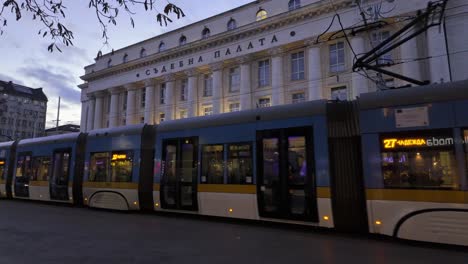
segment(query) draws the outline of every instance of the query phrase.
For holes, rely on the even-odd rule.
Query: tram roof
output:
[[[312,101],[293,104],[254,109],[242,111],[206,116],[195,117],[175,120],[166,121],[157,126],[157,131],[160,132],[198,128],[221,126],[245,123],[253,123],[257,121],[262,121],[277,120],[298,117],[325,115],[327,100],[318,100],[316,101]]]
[[[16,141],[10,141],[6,142],[1,142],[0,144],[0,148],[9,147],[11,147],[14,143]]]
[[[408,105],[424,104],[425,103],[449,101],[468,100],[468,80],[452,82],[447,83],[405,88],[387,90],[362,94],[359,99],[359,105],[361,110],[386,107]]]
[[[20,140],[18,144],[18,146],[23,146],[31,144],[44,143],[57,142],[70,141],[78,139],[76,138],[81,134],[78,132],[74,133],[69,133],[65,134],[55,135],[44,137],[33,138]]]
[[[145,125],[143,124],[137,124],[135,125],[129,125],[111,128],[106,128],[93,130],[88,132],[88,136],[90,137],[107,136],[113,136],[118,135],[118,136],[122,135],[137,134],[141,133]]]

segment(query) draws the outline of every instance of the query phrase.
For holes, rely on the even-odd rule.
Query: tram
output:
[[[136,125],[56,136],[0,143],[0,197],[62,202],[96,208],[168,212],[288,223],[336,229],[343,232],[372,233],[406,239],[468,246],[468,154],[468,81],[407,88],[364,94],[357,100],[343,102],[322,100],[208,116],[168,121],[156,126]]]

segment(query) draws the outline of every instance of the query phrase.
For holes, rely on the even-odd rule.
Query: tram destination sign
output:
[[[413,148],[417,148],[438,147],[451,146],[455,144],[456,140],[452,137],[447,137],[441,136],[437,137],[431,136],[429,137],[398,137],[400,138],[392,137],[385,137],[381,139],[381,144],[383,149],[392,149]]]

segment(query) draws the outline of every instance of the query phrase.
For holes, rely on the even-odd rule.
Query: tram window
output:
[[[201,182],[211,184],[220,184],[224,183],[224,160],[223,153],[224,155],[223,145],[207,145],[202,147],[202,167]]]
[[[70,153],[66,152],[56,152],[54,155],[54,165],[52,177],[52,181],[60,185],[64,185],[68,183],[69,172],[70,160]]]
[[[253,184],[252,154],[252,148],[251,144],[232,144],[228,146],[228,158],[227,162],[228,178],[228,184]]]
[[[5,174],[4,176],[5,171],[5,167],[6,163],[5,160],[1,159],[0,160],[0,179],[5,179]]]
[[[48,181],[49,175],[49,171],[50,167],[51,159],[50,157],[34,157],[33,160],[33,172],[31,180],[36,181]]]
[[[132,178],[133,156],[133,151],[118,151],[112,153],[111,166],[111,172],[112,170],[111,179],[112,182],[131,182]]]
[[[290,183],[297,184],[304,184],[307,172],[306,159],[306,141],[305,137],[288,137],[288,178]]]
[[[100,182],[105,182],[111,180],[108,178],[109,172],[108,174],[109,168],[109,163],[110,153],[108,152],[101,152],[99,153],[93,153],[91,154],[90,171],[89,181]]]
[[[29,179],[31,176],[31,157],[28,155],[22,155],[18,157],[17,163],[16,172],[15,176],[20,183],[22,179],[23,180],[26,182],[30,180]]]

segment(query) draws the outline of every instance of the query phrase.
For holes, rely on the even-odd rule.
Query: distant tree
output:
[[[69,10],[65,4],[67,0],[0,0],[2,4],[0,11],[0,35],[2,35],[8,24],[7,14],[12,14],[17,21],[22,19],[23,13],[30,14],[33,20],[36,20],[46,26],[37,32],[44,38],[49,36],[53,42],[48,46],[48,51],[52,52],[56,49],[61,52],[60,48],[58,47],[57,43],[62,43],[67,46],[73,45],[74,36],[72,31],[65,26],[66,14]],[[91,11],[95,13],[98,22],[101,28],[104,44],[107,44],[109,40],[108,33],[108,24],[116,25],[118,17],[121,11],[126,12],[129,16],[132,27],[136,27],[133,17],[136,13],[132,10],[143,7],[145,11],[154,11],[156,20],[161,26],[166,25],[172,21],[169,16],[171,13],[176,15],[178,19],[185,16],[181,8],[167,1],[163,12],[157,11],[155,6],[159,0],[89,0],[88,6]],[[79,0],[69,0],[70,1],[79,1],[85,3],[85,1]]]

